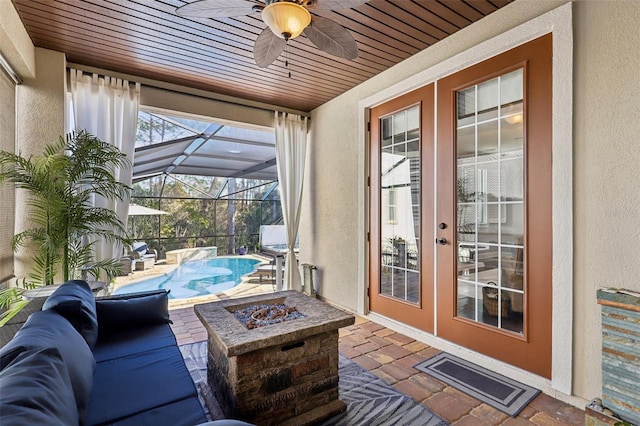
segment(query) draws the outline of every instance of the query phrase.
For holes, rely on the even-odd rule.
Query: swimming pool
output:
[[[243,276],[254,271],[255,267],[260,261],[252,258],[236,257],[216,257],[218,258],[184,262],[169,274],[147,279],[126,285],[116,289],[112,294],[120,294],[143,291],[162,289],[170,290],[169,299],[180,299],[218,293],[234,287],[240,283]]]

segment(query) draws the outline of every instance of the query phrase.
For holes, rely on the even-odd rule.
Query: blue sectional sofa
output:
[[[124,295],[95,299],[88,284],[79,280],[66,282],[45,301],[42,310],[31,314],[20,330],[0,351],[0,422],[1,426],[47,424],[68,425],[197,425],[207,421],[198,397],[196,388],[186,367],[170,326],[167,292],[157,291]]]

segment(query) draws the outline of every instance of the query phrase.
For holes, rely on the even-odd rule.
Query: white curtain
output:
[[[285,262],[284,289],[301,290],[301,281],[294,250],[298,233],[300,218],[301,204],[306,153],[308,119],[297,115],[275,112],[276,153],[278,178],[287,242],[287,252]]]
[[[70,76],[72,100],[73,124],[75,128],[83,129],[104,141],[116,146],[119,150],[126,154],[132,165],[134,153],[140,93],[140,83],[135,83],[134,87],[126,80],[92,74],[86,74],[79,70],[71,69]],[[126,224],[129,204],[129,199],[123,201],[109,200],[96,196],[94,202],[96,206],[108,208],[116,212],[119,218]],[[111,243],[100,241],[96,246],[96,260],[111,258],[118,258],[122,252],[122,248]],[[132,184],[132,168],[115,170],[116,179],[128,185]]]

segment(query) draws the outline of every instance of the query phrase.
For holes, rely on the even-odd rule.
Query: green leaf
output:
[[[76,130],[45,146],[41,155],[24,156],[0,150],[0,183],[12,184],[28,193],[28,217],[31,227],[14,236],[11,243],[14,251],[24,249],[32,258],[34,266],[28,277],[35,282],[46,285],[55,283],[56,276],[66,280],[89,267],[99,275],[100,270],[109,276],[115,271],[110,263],[95,262],[91,241],[102,239],[112,242],[129,242],[125,225],[112,210],[91,206],[92,195],[97,194],[111,200],[127,200],[132,188],[116,179],[114,170],[132,165],[126,155],[113,146],[83,130]]]

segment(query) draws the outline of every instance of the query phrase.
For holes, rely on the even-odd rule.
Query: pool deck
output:
[[[379,376],[387,383],[431,410],[456,426],[476,425],[537,426],[585,425],[585,411],[543,393],[537,396],[517,417],[513,418],[465,394],[414,368],[416,364],[440,352],[437,348],[430,346],[356,315],[356,324],[339,330],[339,350],[364,368]],[[217,300],[274,292],[273,280],[259,280],[257,273],[245,277],[242,283],[233,288],[215,295],[186,299],[171,299],[169,304],[172,328],[180,345],[207,340],[207,331],[194,313],[193,305]],[[116,286],[171,272],[177,265],[156,264],[152,269],[141,271],[116,279]],[[268,262],[267,258],[256,257]]]

